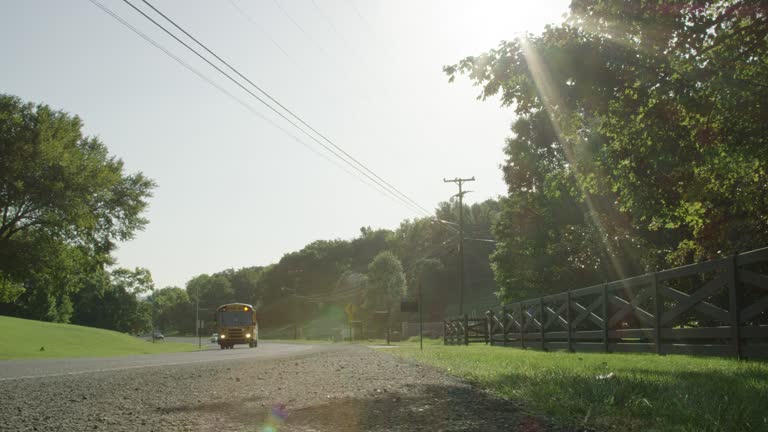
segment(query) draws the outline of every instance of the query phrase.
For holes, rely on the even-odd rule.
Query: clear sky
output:
[[[120,266],[150,268],[157,286],[184,285],[193,275],[278,261],[282,255],[317,239],[353,238],[362,226],[394,229],[401,220],[419,215],[309,150],[206,83],[86,0],[0,0],[0,91],[80,115],[89,134],[99,135],[113,154],[124,160],[128,171],[141,171],[159,183],[148,211],[149,225],[115,253]],[[384,0],[152,0],[153,4],[317,129],[429,210],[456,192],[455,185],[442,183],[443,177],[476,176],[469,202],[505,194],[500,167],[513,113],[495,101],[477,102],[478,89],[462,78],[449,85],[442,66],[485,51],[523,31],[539,32],[545,24],[561,21],[569,3],[565,0],[512,1]],[[281,120],[158,30],[121,0],[99,0],[107,7],[269,118]],[[304,139],[321,153],[319,146]]]

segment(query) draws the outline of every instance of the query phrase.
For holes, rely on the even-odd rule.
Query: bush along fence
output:
[[[488,310],[481,316],[475,313],[449,319],[444,322],[444,343],[449,344],[487,343],[494,345],[550,350],[564,350],[584,352],[648,352],[662,354],[683,354],[729,356],[740,358],[768,358],[768,247],[746,253],[533,299]]]

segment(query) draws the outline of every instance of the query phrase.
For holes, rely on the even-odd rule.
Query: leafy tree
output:
[[[252,305],[257,309],[262,298],[261,288],[259,284],[262,269],[259,267],[247,267],[231,272],[227,275],[233,291],[234,298],[238,301],[244,302]]]
[[[364,292],[364,300],[363,307],[370,311],[381,310],[393,311],[394,307],[405,294],[406,284],[406,280],[403,271],[402,265],[396,256],[387,250],[378,254],[369,265],[367,276],[368,281],[367,288]]]
[[[110,254],[117,242],[128,240],[148,222],[142,216],[155,183],[140,173],[126,174],[121,160],[109,155],[107,149],[98,138],[83,136],[81,120],[77,117],[41,104],[24,103],[15,96],[0,95],[0,291],[1,309],[8,313],[40,319],[67,322],[73,312],[71,298],[84,284],[88,274],[112,263]]]
[[[195,277],[188,282],[187,281],[186,290],[191,302],[194,304],[197,300],[199,295],[200,308],[214,308],[222,304],[235,302],[234,291],[229,280],[224,274],[219,273],[212,275],[203,274]]]
[[[165,287],[152,293],[147,300],[153,306],[155,321],[160,330],[165,332],[170,330],[174,330],[182,332],[194,332],[194,319],[195,309],[187,293],[184,289],[177,287]]]
[[[138,295],[146,293],[154,290],[154,283],[151,274],[148,269],[138,267],[133,270],[122,268],[115,269],[111,273],[111,282],[114,287],[120,290]]]
[[[764,192],[768,181],[767,111],[768,89],[768,12],[758,2],[640,2],[630,7],[623,1],[575,0],[565,23],[547,28],[543,34],[503,43],[496,49],[445,68],[451,79],[463,72],[482,88],[481,99],[500,94],[503,106],[512,106],[518,116],[506,146],[507,159],[503,169],[509,192],[495,230],[500,243],[493,259],[502,294],[508,299],[564,289],[634,274],[664,265],[683,264],[768,244],[768,198]]]
[[[0,208],[3,212],[0,227],[0,241],[4,242],[24,232],[40,230],[56,238],[72,243],[86,245],[97,251],[110,252],[115,242],[131,239],[136,231],[143,228],[147,221],[142,215],[155,184],[141,173],[125,174],[122,161],[108,154],[106,147],[97,138],[84,136],[81,131],[83,125],[79,118],[43,105],[24,104],[16,97],[0,94],[0,190]]]
[[[24,277],[21,283],[23,290],[19,292],[15,299],[9,298],[8,312],[34,319],[58,322],[69,322],[73,311],[71,298],[82,286],[89,272],[99,270],[93,264],[83,249],[53,240],[45,236],[37,236],[33,239],[29,237],[26,242],[29,248],[16,252],[16,262],[34,263],[34,267],[25,265]],[[19,273],[11,273],[18,277]]]
[[[144,331],[148,331],[151,327],[151,305],[140,300],[139,295],[154,290],[151,275],[147,269],[139,268],[133,270],[118,268],[110,272],[97,272],[86,280],[83,287],[75,297],[75,313],[72,321],[77,324],[104,328],[124,332],[138,333]]]

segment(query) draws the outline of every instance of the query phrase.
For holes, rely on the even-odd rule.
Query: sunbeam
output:
[[[531,76],[537,89],[558,141],[564,152],[567,162],[574,174],[578,174],[578,162],[570,142],[564,135],[559,119],[562,114],[557,111],[564,106],[550,73],[534,46],[523,35],[517,38],[524,56]],[[600,238],[606,250],[612,266],[617,275],[622,279],[626,278],[626,273],[618,259],[613,246],[595,208],[595,206],[589,193],[585,190],[577,180],[576,185],[584,198],[587,208],[588,217],[600,234]]]

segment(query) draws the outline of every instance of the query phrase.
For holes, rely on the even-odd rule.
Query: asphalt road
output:
[[[199,343],[202,347],[202,349],[219,349],[219,344],[211,343],[211,339],[210,334],[199,339],[193,336],[166,336],[164,340],[157,340],[156,343],[170,342],[187,343],[198,345]],[[142,340],[151,341],[150,337],[141,337]],[[261,340],[258,342],[261,343]]]
[[[258,348],[251,349],[244,345],[236,347],[230,350],[220,350],[217,345],[204,344],[204,351],[115,357],[52,359],[16,360],[8,360],[0,361],[0,381],[82,374],[88,373],[163,366],[248,359],[268,359],[288,356],[313,349],[313,345],[295,345],[260,341]]]
[[[0,432],[45,432],[106,430],[112,432],[154,431],[237,432],[478,432],[571,432],[575,430],[554,427],[544,419],[521,410],[515,402],[501,399],[436,369],[377,350],[351,344],[305,345],[265,343],[258,348],[100,359],[13,362],[0,361],[0,373],[7,378],[0,382]]]

